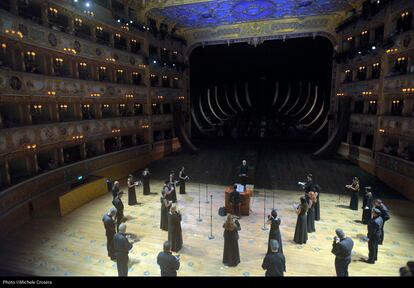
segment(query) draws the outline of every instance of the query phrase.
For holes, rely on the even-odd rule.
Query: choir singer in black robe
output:
[[[133,246],[128,240],[126,237],[126,224],[122,223],[119,227],[119,232],[115,234],[114,239],[114,245],[116,258],[117,262],[118,276],[122,276],[124,277],[128,276],[128,263],[129,259],[128,254],[130,250],[131,250]]]
[[[128,194],[128,205],[131,206],[138,204],[136,199],[136,195],[135,186],[136,186],[133,179],[133,175],[129,175],[127,180]]]
[[[185,187],[186,189],[185,184],[186,186],[185,182],[186,182],[188,178],[189,177],[185,175],[184,167],[181,167],[181,169],[179,173],[179,180],[180,194],[186,194]]]
[[[179,255],[177,256],[173,256],[171,252],[171,246],[169,242],[165,241],[163,245],[163,252],[159,252],[157,259],[157,263],[160,267],[162,277],[172,277],[177,276],[177,270],[178,270],[180,266]]]
[[[123,194],[123,192],[121,191],[119,191],[117,196],[113,199],[112,203],[116,209],[117,210],[116,217],[116,221],[117,225],[116,226],[118,232],[119,227],[122,222],[124,218],[124,206],[122,201],[121,198]]]
[[[384,228],[385,222],[389,220],[390,218],[389,211],[388,209],[382,201],[381,199],[375,199],[374,202],[374,207],[380,210],[381,212],[381,218],[383,219],[383,223],[381,231],[381,237],[379,241],[379,245],[381,245],[383,244],[384,236]]]
[[[351,196],[350,205],[350,209],[354,210],[358,210],[358,200],[360,188],[359,181],[360,180],[356,177],[354,177],[351,185],[346,185],[345,187],[351,190]]]
[[[164,189],[162,190],[162,194],[160,198],[161,206],[160,230],[168,231],[168,218],[169,210],[171,206],[171,202],[168,201],[166,197],[166,193]]]
[[[372,188],[370,187],[365,187],[365,194],[363,200],[363,205],[362,210],[363,208],[362,219],[362,223],[364,224],[368,224],[371,219],[371,215],[373,206],[374,199],[370,190]]]
[[[239,237],[238,233],[241,229],[240,223],[235,219],[233,215],[229,214],[228,213],[226,222],[223,225],[224,231],[223,235],[224,239],[223,264],[232,267],[237,266],[240,262],[240,258],[238,242]]]
[[[107,214],[104,215],[102,220],[104,224],[105,231],[107,240],[107,246],[108,256],[112,259],[110,260],[114,260],[116,259],[114,247],[115,224],[114,218],[115,218],[117,211],[116,209],[112,207]]]
[[[142,174],[143,190],[143,194],[146,195],[150,195],[150,173],[148,168],[145,168]]]
[[[230,194],[229,197],[229,202],[232,208],[233,215],[238,215],[236,216],[240,217],[240,213],[241,199],[240,193],[237,190],[237,185],[234,185],[233,190]]]
[[[268,277],[280,277],[284,276],[284,272],[286,271],[285,261],[285,257],[283,253],[279,252],[279,244],[277,240],[273,239],[271,239],[269,244],[271,248],[271,249],[270,253],[267,253],[263,261],[262,266],[263,269],[266,270],[265,276]]]
[[[177,211],[176,206],[177,205],[172,205],[168,216],[168,240],[170,243],[171,247],[171,251],[176,252],[177,252],[182,248],[183,244],[183,242],[181,224],[182,217],[179,211]]]
[[[315,204],[315,221],[319,221],[320,219],[320,191],[321,189],[319,185],[317,183],[315,186],[314,184],[312,191],[315,191],[317,194],[317,200]]]
[[[308,204],[307,219],[307,232],[309,233],[316,232],[315,223],[315,206],[317,197],[316,196],[315,192],[311,191],[305,196],[305,200],[306,199]]]
[[[268,248],[267,253],[269,253],[272,251],[271,246],[271,241],[273,240],[277,240],[278,242],[278,251],[283,254],[283,248],[280,230],[279,227],[281,223],[281,219],[279,218],[276,210],[272,209],[271,213],[268,217],[267,224],[272,226],[271,227],[269,233],[268,244]]]
[[[354,244],[351,238],[345,236],[344,232],[340,229],[336,229],[336,235],[333,242],[332,247],[332,253],[336,256],[335,261],[335,265],[336,273],[338,277],[348,277],[348,267],[351,261],[351,257],[352,251]]]
[[[372,218],[368,224],[368,234],[369,242],[368,240],[369,255],[368,260],[365,262],[372,264],[374,264],[376,260],[377,262],[378,246],[379,242],[381,238],[383,222],[383,220],[380,215],[381,215],[381,211],[379,209],[375,208],[372,211]]]
[[[294,238],[294,242],[298,244],[306,244],[306,243],[308,239],[307,230],[307,216],[308,204],[304,196],[303,195],[300,199],[301,203],[297,206],[296,210],[296,214],[298,215],[295,229]]]

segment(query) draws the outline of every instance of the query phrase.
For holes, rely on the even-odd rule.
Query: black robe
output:
[[[176,252],[177,252],[182,248],[183,242],[181,224],[181,214],[180,214],[176,212],[174,213],[169,213],[168,216],[168,240],[170,243],[171,247],[171,251]]]
[[[271,239],[277,240],[279,243],[279,249],[278,251],[283,254],[283,248],[280,230],[279,227],[281,223],[281,219],[279,218],[275,219],[271,218],[271,227],[269,232],[268,243],[268,248],[267,253],[271,253],[270,242]]]
[[[116,257],[115,254],[114,243],[115,227],[115,223],[113,219],[109,215],[105,214],[102,220],[104,224],[107,240],[107,248],[108,256],[112,259]]]
[[[119,192],[120,191],[118,187],[114,186],[113,185],[111,191],[114,199],[118,194]]]
[[[301,205],[300,212],[297,218],[297,222],[296,224],[294,238],[294,242],[298,244],[306,244],[307,240],[308,240],[307,229],[307,207]]]
[[[237,228],[233,230],[227,230],[225,229],[223,234],[224,240],[223,260],[223,264],[224,264],[231,267],[236,266],[240,263],[240,258],[238,242],[239,237],[238,233],[241,229],[240,225],[238,221],[236,221],[236,226]]]
[[[364,224],[368,224],[371,218],[371,213],[373,206],[374,199],[373,198],[372,193],[368,193],[364,195],[363,202],[363,206],[362,221]],[[365,209],[365,207],[368,207],[368,209]]]
[[[352,195],[351,193],[350,205],[350,209],[354,210],[358,210],[358,206],[359,188],[355,190],[351,189],[350,188]],[[355,188],[353,184],[352,186]]]
[[[161,230],[168,231],[168,216],[169,212],[167,207],[165,205],[163,201],[167,199],[164,197],[160,197],[161,207],[161,211],[160,228]]]
[[[240,176],[241,185],[246,186],[248,177],[248,167],[246,164],[245,166],[241,165],[240,168],[240,175],[246,174],[244,175],[246,176]]]
[[[130,187],[128,187],[128,205],[133,206],[131,205],[136,205],[137,203],[135,187],[135,185],[134,185]]]
[[[385,222],[389,220],[390,218],[389,211],[387,207],[382,203],[379,207],[375,207],[378,208],[381,212],[381,217],[383,220],[383,224],[381,230],[381,236],[379,241],[379,245],[381,245],[383,244],[384,236],[384,226]]]
[[[180,194],[186,194],[185,187],[185,179],[180,178],[182,177],[185,178],[186,176],[185,174],[180,172],[179,177],[180,175],[179,180]]]
[[[121,199],[117,196],[117,198],[116,196],[112,202],[112,203],[117,210],[116,216],[117,228],[117,230],[120,224],[121,224],[124,217],[124,206]]]
[[[142,179],[143,185],[143,194],[145,195],[149,195],[150,193],[150,173],[145,174],[143,173],[142,177],[143,181]]]
[[[315,225],[315,203],[311,202],[311,200],[308,199],[308,201],[310,201],[311,205],[308,209],[307,214],[307,232],[309,233],[316,232]]]
[[[319,198],[320,194],[319,189],[315,192],[319,193],[317,195],[317,202],[315,204],[315,221],[319,221],[320,219],[320,202]]]

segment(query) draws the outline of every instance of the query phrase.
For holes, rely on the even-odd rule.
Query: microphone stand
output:
[[[210,195],[211,201],[210,217],[211,218],[210,227],[210,234],[208,238],[210,240],[214,239],[215,238],[212,233],[212,224],[213,220],[212,213],[212,206],[213,202],[212,204],[213,195]]]
[[[267,190],[263,189],[264,193],[264,212],[263,221],[264,219],[262,230],[264,231],[268,230],[266,226],[265,227],[266,219],[265,221],[266,215],[266,191]]]
[[[199,194],[198,192],[199,196],[198,207],[199,212],[199,216],[197,220],[199,222],[203,221],[202,220],[200,214],[200,210],[201,194],[201,183],[199,183]]]
[[[206,173],[206,202],[204,202],[208,204],[209,203],[208,196],[208,170],[204,173]]]
[[[274,210],[274,190],[272,193],[272,200],[273,202],[272,205],[273,203],[272,207]]]

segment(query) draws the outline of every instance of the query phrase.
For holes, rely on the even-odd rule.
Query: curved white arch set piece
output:
[[[222,106],[219,102],[218,95],[218,87],[214,86],[214,98],[212,99],[209,87],[207,90],[207,100],[208,108],[213,116],[218,120],[220,124],[233,117],[238,113],[246,110],[242,105],[239,98],[237,84],[235,84],[233,96],[237,107],[233,106],[230,101],[228,95],[227,87],[224,88],[224,96],[227,107]],[[306,98],[304,104],[296,113],[293,113],[296,109],[303,95],[302,82],[299,82],[299,90],[298,95],[294,103],[289,107],[287,107],[292,94],[292,85],[290,82],[284,101],[277,111],[285,116],[293,116],[293,117],[301,115],[309,104],[312,97],[312,84],[308,83],[307,87]],[[313,101],[308,111],[298,119],[298,123],[306,128],[316,123],[324,113],[325,109],[325,100],[319,101],[320,105],[319,111],[313,119],[309,119],[305,121],[312,112],[317,109],[319,95],[318,90],[318,86],[315,85]],[[191,109],[192,118],[194,119],[194,123],[200,132],[206,135],[210,132],[216,131],[216,124],[207,116],[202,103],[202,97],[201,94],[198,98],[198,106],[201,116],[205,121],[209,127],[203,127],[198,119],[193,105]],[[280,95],[279,82],[275,82],[275,91],[272,103],[272,107],[276,106]],[[248,109],[252,107],[247,81],[244,85],[246,102],[248,106]],[[327,124],[327,114],[323,123],[311,134],[315,135],[321,131]],[[218,114],[214,107],[217,107],[219,112]],[[225,115],[223,117],[219,115]]]

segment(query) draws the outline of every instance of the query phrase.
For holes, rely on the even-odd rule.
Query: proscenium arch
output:
[[[337,40],[335,35],[331,33],[324,31],[319,31],[315,32],[307,32],[299,33],[281,34],[269,36],[256,37],[261,41],[280,40],[284,40],[296,38],[307,38],[312,37],[314,38],[318,36],[325,38],[329,40],[333,48],[337,45]],[[247,43],[253,38],[248,37],[246,38],[224,39],[220,40],[202,41],[198,41],[193,43],[189,45],[185,51],[184,55],[186,59],[189,59],[193,50],[199,47],[203,47],[213,45],[229,45],[237,43]]]

